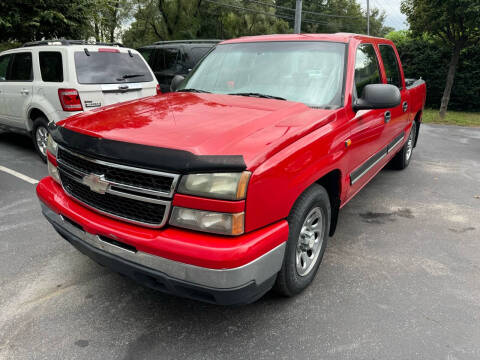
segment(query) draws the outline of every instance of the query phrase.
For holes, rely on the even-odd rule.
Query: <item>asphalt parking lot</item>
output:
[[[32,184],[0,170],[0,359],[348,359],[480,359],[480,129],[424,125],[410,167],[401,172],[385,169],[353,200],[342,210],[337,232],[329,242],[323,263],[315,281],[309,289],[295,298],[287,299],[269,294],[255,304],[241,307],[220,307],[168,296],[145,288],[100,266],[81,254],[59,237],[42,217]],[[39,180],[46,174],[46,167],[35,154],[29,138],[9,133],[0,133],[0,165]]]

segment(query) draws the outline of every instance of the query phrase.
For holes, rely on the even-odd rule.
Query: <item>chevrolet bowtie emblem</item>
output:
[[[82,183],[90,188],[91,191],[101,194],[105,194],[106,193],[109,186],[109,182],[105,180],[105,176],[103,175],[99,175],[91,173],[91,174],[87,175],[82,178]]]

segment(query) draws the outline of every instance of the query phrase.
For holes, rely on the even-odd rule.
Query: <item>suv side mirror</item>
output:
[[[179,75],[175,75],[172,80],[171,83],[170,87],[170,91],[174,92],[179,86],[183,81],[185,79],[183,76]]]
[[[396,86],[388,84],[369,84],[364,87],[361,97],[355,101],[353,107],[355,111],[369,109],[380,109],[393,108],[401,104],[401,95],[399,90]]]

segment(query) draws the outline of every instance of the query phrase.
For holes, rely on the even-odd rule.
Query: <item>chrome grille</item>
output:
[[[161,227],[166,223],[169,213],[172,198],[179,175],[139,168],[135,168],[91,158],[76,153],[59,146],[57,158],[59,172],[63,187],[67,194],[92,209],[115,218],[149,227]],[[99,187],[88,181],[92,176],[99,183]]]

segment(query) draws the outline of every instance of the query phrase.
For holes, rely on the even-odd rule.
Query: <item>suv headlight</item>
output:
[[[245,199],[248,183],[251,173],[246,171],[242,172],[236,173],[214,173],[190,174],[182,177],[178,190],[179,193],[203,197],[227,200],[240,200]]]

